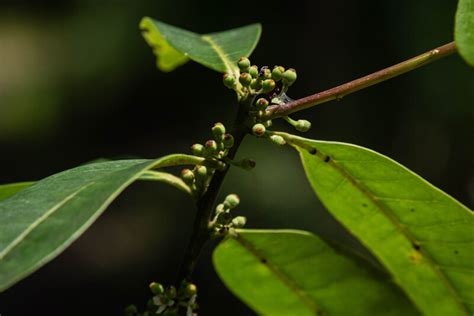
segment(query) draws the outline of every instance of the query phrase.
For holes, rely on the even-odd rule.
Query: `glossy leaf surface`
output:
[[[455,30],[455,38],[456,44],[461,55],[471,66],[474,66],[474,0],[458,0],[458,8],[456,13]]]
[[[0,185],[0,201],[1,201],[12,196],[18,192],[32,185],[34,183],[32,182],[21,182],[17,183],[7,184]]]

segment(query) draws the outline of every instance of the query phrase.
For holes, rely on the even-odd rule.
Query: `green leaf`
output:
[[[459,0],[456,14],[455,25],[455,39],[459,52],[464,59],[472,66],[474,66],[474,0]]]
[[[180,178],[169,173],[163,172],[154,171],[150,170],[145,172],[140,176],[139,180],[154,181],[156,181],[166,183],[192,196],[192,192],[189,186],[185,184],[183,180]]]
[[[395,281],[408,295],[425,315],[470,315],[474,310],[474,236],[473,231],[474,217],[472,212],[457,201],[396,162],[373,151],[353,145],[333,142],[316,141],[295,137],[291,141],[299,151],[308,179],[317,195],[332,214],[338,220],[374,254],[392,275]]]
[[[112,161],[84,165],[46,178],[27,188],[20,191],[10,198],[0,202],[0,291],[4,290],[36,270],[59,254],[83,233],[118,195],[128,186],[149,169],[182,164],[201,164],[205,162],[203,158],[185,155],[170,155],[157,160],[134,160]]]
[[[220,277],[231,291],[259,314],[276,316],[296,315],[300,316],[315,315],[418,315],[417,311],[401,291],[378,270],[358,257],[345,255],[336,251],[319,238],[307,232],[291,230],[239,230],[235,236],[230,236],[217,247],[213,256],[214,265]]]
[[[0,201],[4,200],[10,197],[27,187],[31,186],[34,182],[20,182],[18,183],[6,184],[0,185]]]
[[[172,70],[185,63],[190,59],[218,72],[237,73],[236,61],[243,56],[249,57],[252,52],[258,43],[261,33],[261,24],[254,24],[226,31],[201,35],[152,19],[148,17],[144,17],[140,23],[140,28],[145,39],[152,48],[154,53],[157,57],[157,65],[160,70],[167,72]]]

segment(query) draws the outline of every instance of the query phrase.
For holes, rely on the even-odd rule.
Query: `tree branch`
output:
[[[430,63],[439,59],[450,55],[456,52],[456,47],[454,41],[420,55],[390,67],[344,84],[319,93],[314,94],[282,105],[273,105],[267,108],[262,117],[263,120],[268,120],[289,115],[290,114],[323,103],[336,99],[340,100],[347,95],[400,75]]]

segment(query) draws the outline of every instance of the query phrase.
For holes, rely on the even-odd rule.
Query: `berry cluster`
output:
[[[231,228],[242,228],[246,223],[246,218],[242,216],[239,216],[232,218],[230,211],[238,206],[240,202],[240,198],[235,194],[230,194],[225,198],[224,202],[217,205],[215,215],[213,220],[209,223],[209,227],[212,233],[219,236],[227,234]]]
[[[144,313],[139,313],[137,308],[135,305],[131,305],[125,309],[125,316],[150,316],[154,315],[173,316],[181,315],[180,311],[185,310],[187,316],[196,316],[197,314],[193,312],[198,308],[196,301],[197,295],[197,288],[195,284],[184,281],[177,290],[175,286],[170,286],[165,289],[160,283],[154,282],[150,283],[149,287],[154,296],[147,302],[147,309]]]

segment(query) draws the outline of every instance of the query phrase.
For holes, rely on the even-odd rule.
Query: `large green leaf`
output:
[[[202,158],[184,155],[170,155],[157,160],[134,160],[112,161],[85,165],[48,177],[0,202],[0,291],[4,290],[54,258],[82,234],[117,196],[129,185],[149,169],[179,164],[188,164],[203,163]]]
[[[353,145],[340,143],[316,141],[295,137],[291,141],[300,152],[306,174],[315,192],[329,210],[350,232],[364,243],[390,272],[394,279],[415,303],[425,315],[470,315],[474,310],[474,216],[470,210],[420,177],[394,161],[373,151]]]
[[[157,65],[160,70],[165,71],[172,71],[177,67],[185,63],[190,59],[218,72],[237,73],[236,63],[239,58],[243,56],[248,57],[257,45],[261,32],[261,24],[254,24],[226,31],[201,35],[152,19],[148,17],[144,17],[140,23],[144,38],[152,48],[157,58]]]
[[[461,55],[470,65],[474,66],[474,0],[459,0],[456,14],[455,27],[455,38],[456,44]]]
[[[360,258],[346,255],[336,251],[319,238],[307,232],[291,230],[240,230],[236,235],[228,238],[217,247],[213,256],[215,268],[221,278],[230,290],[261,315],[283,316],[290,315],[304,316],[308,315],[414,315],[418,314],[413,306],[400,290],[379,271]]]
[[[6,184],[0,185],[0,201],[1,201],[13,195],[27,187],[31,186],[34,182],[20,182],[18,183]]]

